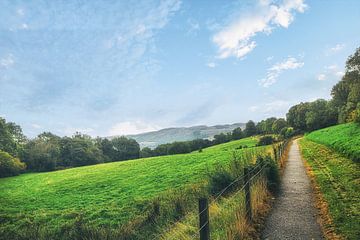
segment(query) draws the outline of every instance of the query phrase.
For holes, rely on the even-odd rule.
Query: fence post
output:
[[[277,150],[275,145],[273,148],[275,161],[277,161],[278,160],[277,155]]]
[[[210,240],[210,236],[209,219],[209,212],[208,199],[206,198],[200,198],[199,201],[199,220],[200,236],[200,240]]]
[[[253,221],[252,220],[252,214],[251,203],[250,186],[250,181],[249,183],[250,178],[249,174],[249,170],[246,166],[244,169],[244,178],[245,186],[244,184],[245,195],[246,217],[249,222]]]

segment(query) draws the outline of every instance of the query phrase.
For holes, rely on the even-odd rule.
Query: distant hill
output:
[[[215,135],[221,133],[225,133],[230,132],[234,129],[238,127],[244,128],[246,123],[236,123],[232,124],[209,126],[201,125],[199,126],[187,127],[167,128],[156,131],[139,134],[133,135],[128,135],[127,137],[134,139],[143,147],[147,147],[154,148],[161,144],[168,143],[176,141],[185,141],[197,139],[211,139]]]

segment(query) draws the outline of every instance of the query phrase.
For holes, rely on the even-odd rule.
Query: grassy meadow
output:
[[[69,227],[75,224],[79,218],[89,226],[112,228],[117,228],[142,214],[155,199],[162,195],[167,196],[171,191],[174,196],[176,192],[189,187],[198,185],[207,180],[207,175],[219,165],[224,165],[232,159],[235,152],[240,155],[249,152],[265,149],[267,147],[255,147],[258,138],[252,137],[215,146],[205,149],[201,152],[148,158],[129,161],[109,163],[44,173],[31,173],[18,176],[0,179],[0,233],[11,233],[15,236],[22,232],[24,228],[34,226],[41,226],[44,238],[50,233],[56,232],[61,235]],[[248,147],[240,149],[240,146]]]
[[[355,161],[360,162],[360,128],[358,124],[352,123],[348,123],[322,129],[313,132],[307,135],[306,138],[312,141],[325,145],[346,156],[354,160]]]
[[[311,168],[317,185],[326,203],[331,220],[324,222],[325,231],[330,232],[335,230],[336,234],[340,234],[346,239],[357,239],[360,235],[360,198],[359,194],[360,190],[360,168],[359,164],[346,157],[360,151],[360,147],[359,143],[360,135],[354,135],[353,132],[360,132],[360,128],[354,124],[344,124],[316,131],[308,135],[300,141],[301,150],[304,158]]]

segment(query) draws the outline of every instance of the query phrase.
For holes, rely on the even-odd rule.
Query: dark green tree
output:
[[[237,128],[235,128],[232,132],[232,140],[236,140],[240,139],[244,137],[244,134],[241,128],[239,127]]]
[[[244,133],[246,137],[249,137],[257,134],[257,129],[255,123],[251,120],[247,122],[245,128]]]

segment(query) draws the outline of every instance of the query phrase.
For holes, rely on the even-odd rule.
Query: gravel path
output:
[[[311,185],[301,158],[297,140],[295,140],[292,144],[290,149],[289,156],[282,179],[281,190],[271,211],[270,214],[265,223],[265,228],[262,235],[262,239],[267,239],[271,240],[278,239],[302,239],[306,240],[311,239],[323,239],[322,233],[319,225],[316,220],[317,215],[317,211],[314,206]]]

